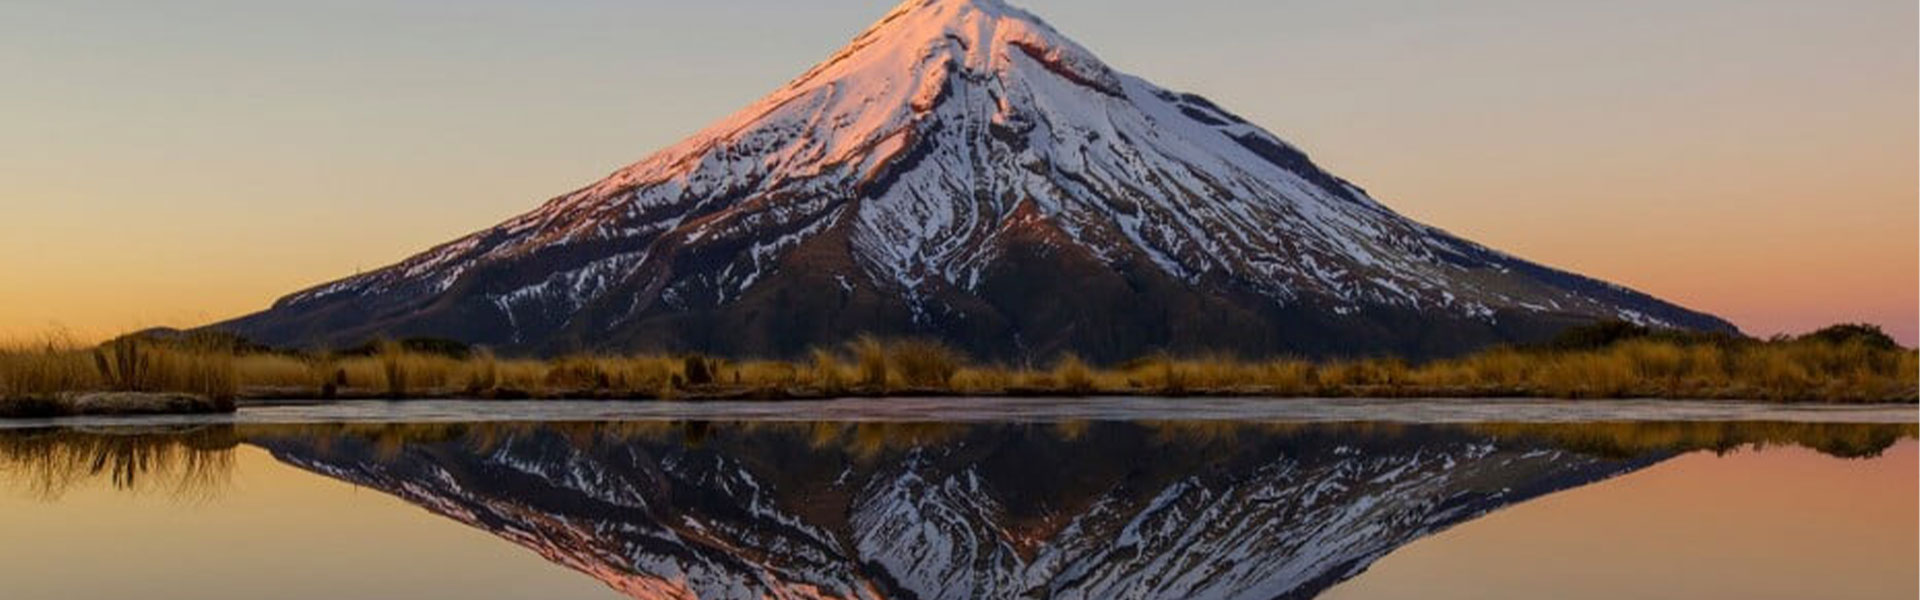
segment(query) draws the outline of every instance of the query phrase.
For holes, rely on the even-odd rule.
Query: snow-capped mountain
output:
[[[1109,598],[1312,598],[1407,543],[1513,503],[1636,470],[1668,457],[1670,452],[1620,460],[1580,454],[1525,439],[1504,439],[1438,427],[1404,429],[1095,423],[1078,430],[1045,425],[692,425],[686,440],[679,431],[630,432],[533,428],[382,449],[378,442],[348,438],[329,442],[255,440],[287,463],[384,492],[514,542],[636,598]]]
[[[267,311],[219,326],[274,344],[354,343],[379,334],[440,336],[533,352],[603,349],[693,350],[736,355],[789,355],[864,333],[938,336],[986,358],[1044,357],[1067,349],[1107,360],[1161,350],[1225,349],[1249,353],[1450,353],[1494,342],[1541,338],[1569,324],[1617,319],[1662,326],[1732,331],[1728,323],[1627,289],[1522,261],[1402,217],[1354,185],[1319,168],[1299,149],[1207,100],[1118,72],[1038,18],[996,0],[908,0],[821,64],[753,105],[665,150],[510,221],[435,248],[393,266],[291,295]]]

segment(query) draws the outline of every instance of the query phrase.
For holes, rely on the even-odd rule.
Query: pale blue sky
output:
[[[260,307],[280,293],[381,264],[510,216],[643,157],[772,90],[836,48],[892,6],[882,1],[682,3],[633,0],[468,1],[0,0],[0,209],[0,271],[10,292],[0,296],[0,333],[64,325],[83,331],[208,321]],[[1883,322],[1914,342],[1919,239],[1915,176],[1916,5],[1910,0],[1628,0],[1611,2],[1254,0],[1037,0],[1022,3],[1120,68],[1170,87],[1199,92],[1286,137],[1404,213],[1529,258],[1619,281],[1732,319],[1758,334],[1851,318]]]

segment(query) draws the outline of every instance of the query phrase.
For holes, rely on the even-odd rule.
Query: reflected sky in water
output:
[[[1758,597],[1911,598],[1917,593],[1914,424],[1685,422],[1548,424],[1266,423],[1163,421],[1024,423],[650,421],[646,422],[204,425],[186,427],[13,430],[0,437],[0,568],[13,598],[146,596],[184,598],[427,598],[808,597],[1176,597],[1479,598]]]

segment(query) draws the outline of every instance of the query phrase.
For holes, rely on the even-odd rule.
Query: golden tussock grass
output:
[[[44,397],[68,391],[97,389],[103,386],[96,367],[92,364],[89,351],[64,336],[51,335],[35,341],[0,345],[0,397]]]
[[[898,380],[908,386],[919,389],[939,389],[948,386],[961,367],[963,361],[959,352],[935,341],[915,339],[892,342],[886,346],[887,361],[890,372],[897,373]]]
[[[1462,357],[1416,364],[1389,358],[1312,361],[1288,359],[1248,360],[1217,354],[1184,357],[1162,354],[1111,366],[1095,365],[1069,353],[1041,369],[970,363],[960,352],[932,340],[887,340],[864,335],[840,349],[814,349],[802,361],[718,359],[695,355],[573,355],[547,360],[502,358],[483,349],[455,354],[386,341],[354,354],[246,352],[193,340],[147,341],[131,337],[88,348],[56,335],[25,343],[0,344],[0,398],[36,398],[78,391],[111,390],[185,392],[225,398],[241,393],[266,397],[577,397],[670,398],[691,397],[826,397],[896,393],[1124,395],[1417,396],[1526,396],[1574,399],[1644,397],[1843,402],[1914,401],[1920,382],[1916,352],[1870,337],[1812,334],[1799,338],[1762,341],[1652,335],[1581,348],[1497,348]]]
[[[67,392],[109,391],[193,393],[215,398],[233,398],[239,391],[236,357],[229,349],[190,343],[157,344],[132,338],[123,338],[93,347],[83,347],[59,336],[50,336],[36,343],[0,345],[0,398],[43,398]]]

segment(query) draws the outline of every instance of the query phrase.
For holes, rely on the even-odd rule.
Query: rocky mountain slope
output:
[[[753,105],[668,149],[510,221],[437,247],[393,266],[290,295],[267,311],[216,326],[274,344],[353,344],[377,335],[446,337],[534,354],[589,350],[691,350],[733,355],[791,355],[867,333],[940,337],[986,359],[1046,358],[1065,350],[1112,361],[1158,351],[1228,350],[1251,354],[1448,354],[1500,341],[1540,339],[1567,325],[1604,320],[1730,332],[1728,323],[1624,288],[1520,260],[1402,217],[1281,139],[1207,100],[1116,71],[1038,18],[996,0],[908,0],[821,64]]]

